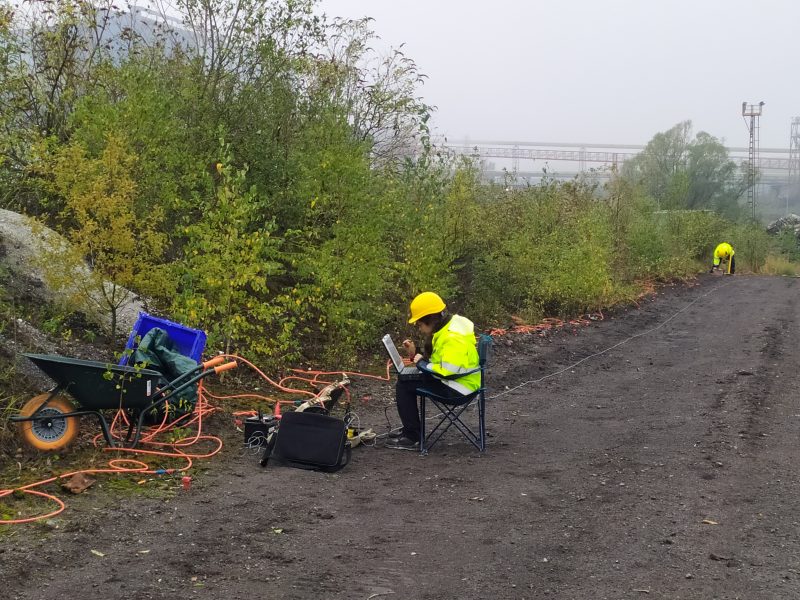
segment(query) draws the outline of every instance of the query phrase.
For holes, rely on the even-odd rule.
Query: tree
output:
[[[282,326],[289,322],[281,318],[285,311],[281,304],[285,299],[276,300],[270,296],[270,278],[284,271],[279,259],[281,239],[273,236],[274,221],[265,218],[258,209],[257,192],[254,187],[246,187],[246,168],[238,169],[231,165],[233,159],[228,146],[221,142],[222,161],[216,167],[219,180],[212,202],[204,202],[202,218],[183,229],[186,240],[176,271],[181,289],[173,304],[173,310],[186,324],[203,326],[209,332],[211,344],[220,344],[226,352],[245,347],[256,355],[265,356],[283,353],[286,357],[293,348],[290,344],[291,328]]]
[[[646,191],[659,205],[668,204],[674,194],[674,177],[686,169],[686,157],[691,135],[691,121],[685,121],[676,125],[667,131],[656,134],[641,153],[623,165],[622,174],[644,185]]]
[[[686,197],[686,206],[691,209],[710,208],[730,218],[736,218],[739,214],[738,199],[746,189],[747,183],[740,175],[736,163],[730,160],[727,150],[718,139],[705,132],[699,132],[688,149],[687,173],[690,184]]]
[[[372,161],[378,166],[397,166],[403,159],[417,155],[420,149],[420,137],[427,133],[427,122],[432,108],[417,95],[417,90],[426,77],[420,73],[415,62],[403,53],[402,48],[393,48],[383,57],[375,56],[368,47],[375,35],[369,27],[371,19],[365,19],[335,22],[328,43],[330,62],[322,65],[323,80],[332,83],[329,92],[334,102],[343,108],[356,136],[370,144]]]
[[[136,158],[127,148],[124,139],[112,133],[108,135],[105,146],[97,157],[92,157],[83,145],[75,143],[57,149],[51,154],[45,154],[37,165],[37,173],[48,180],[51,190],[64,198],[64,207],[59,216],[62,230],[70,243],[67,248],[54,248],[44,275],[53,287],[93,304],[99,312],[110,317],[110,332],[113,340],[116,334],[118,310],[132,300],[134,292],[163,295],[172,287],[166,266],[162,264],[162,255],[166,245],[166,236],[159,231],[164,212],[152,207],[144,214],[137,214],[134,210],[137,189],[133,175]],[[76,280],[75,274],[87,261],[90,269],[83,277]]]
[[[130,28],[122,28],[120,24],[125,13],[115,0],[38,0],[30,3],[20,3],[14,11],[8,6],[0,6],[0,178],[6,181],[7,192],[0,198],[0,205],[35,215],[45,214],[48,209],[37,185],[30,186],[26,171],[30,165],[35,147],[44,139],[51,139],[61,144],[68,144],[71,136],[71,120],[76,106],[85,95],[98,88],[105,68],[125,57],[139,39]]]
[[[13,12],[10,6],[0,5],[0,81],[8,81],[12,71],[11,65],[11,61],[14,51],[14,37],[12,32]],[[3,165],[7,160],[6,153],[2,151],[5,144],[2,137],[0,137],[0,193],[1,195],[3,187],[2,183],[4,172]],[[8,123],[12,118],[11,111],[0,109],[0,132],[7,131]],[[2,102],[2,90],[0,87],[0,102]],[[0,203],[2,203],[2,195],[0,196]]]
[[[737,165],[729,159],[727,150],[718,139],[705,132],[700,132],[692,141],[691,136],[691,121],[685,121],[664,132],[656,134],[642,152],[623,166],[623,176],[642,186],[661,209],[713,209],[730,217],[738,214],[738,199],[745,187],[737,173]]]

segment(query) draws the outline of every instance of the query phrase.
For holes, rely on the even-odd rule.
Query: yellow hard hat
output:
[[[410,304],[411,317],[409,321],[412,324],[421,318],[425,316],[442,312],[446,307],[446,305],[440,296],[432,292],[423,292],[415,297]]]

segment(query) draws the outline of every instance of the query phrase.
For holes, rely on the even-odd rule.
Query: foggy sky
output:
[[[742,102],[765,102],[760,122],[761,147],[788,148],[791,118],[800,116],[800,1],[794,0],[493,0],[320,0],[320,11],[331,17],[374,17],[373,28],[382,39],[375,47],[401,46],[429,78],[420,91],[426,101],[438,107],[433,119],[436,132],[454,139],[641,144],[681,121],[692,119],[694,134],[704,130],[732,146],[748,146],[749,132],[740,111]]]

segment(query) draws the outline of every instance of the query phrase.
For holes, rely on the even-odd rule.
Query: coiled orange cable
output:
[[[63,480],[79,474],[120,473],[137,473],[155,475],[182,473],[193,467],[193,459],[211,458],[222,450],[224,444],[220,438],[202,433],[204,417],[220,409],[209,404],[208,399],[223,400],[231,398],[256,398],[275,402],[278,415],[280,403],[295,403],[291,401],[278,400],[258,394],[239,394],[228,396],[211,395],[200,380],[197,393],[198,398],[193,411],[167,423],[167,411],[159,424],[149,428],[141,436],[139,444],[159,449],[112,447],[104,447],[105,452],[125,452],[143,456],[183,459],[187,463],[179,468],[153,469],[145,462],[132,458],[115,458],[108,462],[109,468],[76,470],[11,489],[0,489],[0,499],[17,492],[41,497],[54,503],[58,508],[48,513],[17,519],[0,519],[0,525],[23,524],[54,517],[66,509],[66,504],[55,495],[35,489],[59,480]],[[306,371],[292,368],[292,372],[308,374],[311,378],[294,375],[275,381],[250,361],[238,355],[221,355],[226,358],[248,366],[278,390],[286,393],[317,397],[317,392],[291,387],[283,384],[289,380],[304,381],[313,386],[330,383],[319,378],[326,376],[343,374],[386,381],[390,380],[390,362],[387,362],[386,375],[380,376],[350,371]],[[109,429],[113,439],[124,440],[123,431],[130,424],[126,411],[121,408],[115,414]],[[168,442],[155,441],[156,436],[169,432],[179,427],[183,429],[195,427],[195,434]],[[190,453],[184,450],[199,442],[213,442],[212,450],[202,453]],[[92,437],[92,443],[97,447],[102,433]],[[243,411],[234,415],[256,414]]]

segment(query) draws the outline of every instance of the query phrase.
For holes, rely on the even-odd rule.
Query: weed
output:
[[[181,427],[176,427],[170,431],[167,438],[170,443],[174,443],[187,437],[193,432],[190,429]]]
[[[5,496],[0,502],[0,519],[5,520],[11,520],[25,518],[32,515],[36,515],[41,509],[41,499],[31,495],[20,492],[16,492],[8,496]],[[9,536],[14,528],[0,526],[0,538]]]
[[[41,327],[43,331],[51,335],[56,335],[59,331],[63,323],[63,316],[55,315],[50,317],[43,321]]]
[[[138,473],[126,473],[112,476],[101,483],[100,487],[112,493],[116,496],[125,497],[141,496],[151,498],[166,498],[174,496],[178,487],[178,483],[175,477],[167,476],[155,477],[149,474],[145,475]]]
[[[5,453],[10,453],[14,448],[16,441],[16,426],[9,420],[12,416],[18,414],[23,398],[19,396],[0,396],[0,454]]]
[[[762,271],[767,274],[776,275],[791,276],[793,277],[798,275],[798,264],[790,261],[783,257],[771,255],[766,258]]]

